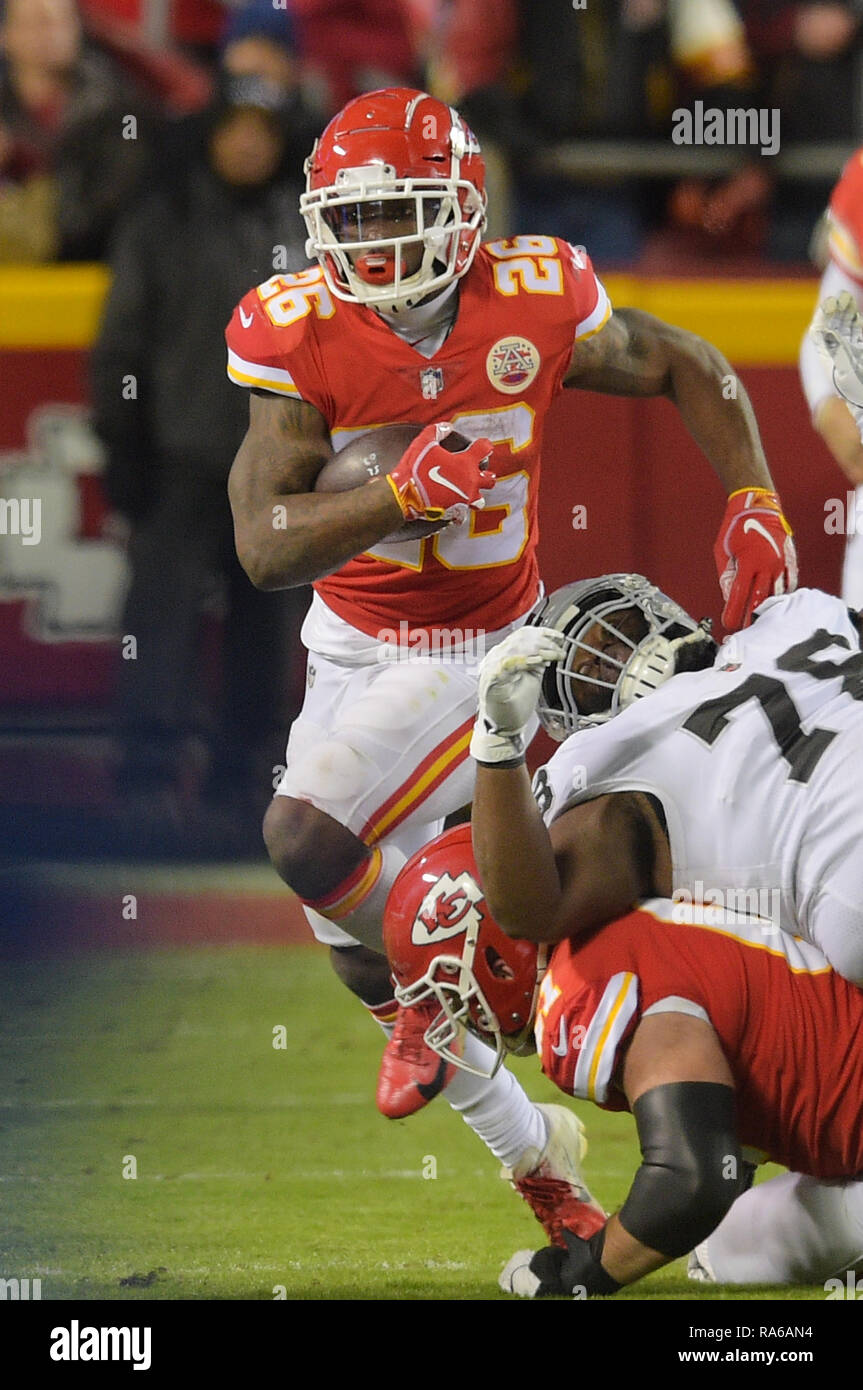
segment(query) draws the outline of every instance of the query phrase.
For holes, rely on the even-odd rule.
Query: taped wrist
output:
[[[583,1297],[612,1294],[622,1287],[602,1268],[601,1261],[606,1227],[602,1226],[587,1242],[565,1228],[561,1233],[567,1247],[550,1246],[535,1253],[529,1268],[541,1282],[536,1297],[551,1296]]]
[[[492,731],[485,725],[480,717],[475,724],[469,750],[471,756],[479,762],[487,765],[513,767],[522,764],[525,759],[525,739],[522,731],[514,734]]]
[[[735,1130],[734,1090],[728,1085],[704,1082],[676,1082],[655,1087],[641,1095],[632,1108],[638,1131],[643,1160],[618,1218],[631,1237],[672,1259],[690,1251],[714,1230],[744,1187],[744,1167]]]

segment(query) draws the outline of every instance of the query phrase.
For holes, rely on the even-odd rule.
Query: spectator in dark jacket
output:
[[[84,45],[75,0],[0,0],[0,126],[2,153],[0,200],[24,189],[37,179],[50,189],[48,225],[24,258],[45,259],[53,254],[72,259],[99,259],[104,253],[112,226],[139,189],[147,169],[149,144],[145,101],[106,56]]]
[[[247,426],[247,400],[225,377],[223,331],[235,303],[249,287],[279,270],[304,267],[304,230],[298,214],[300,154],[284,124],[284,90],[261,78],[229,78],[225,95],[198,129],[199,148],[180,166],[176,155],[167,177],[120,229],[112,260],[114,279],[91,365],[96,426],[108,449],[107,490],[114,508],[130,520],[132,577],[122,630],[136,638],[137,658],[120,662],[120,694],[125,750],[121,778],[125,799],[155,826],[159,848],[174,816],[179,830],[193,823],[179,803],[185,750],[196,735],[210,738],[212,786],[240,824],[257,796],[266,801],[274,758],[266,737],[284,727],[286,638],[294,595],[257,593],[249,584],[235,557],[226,487],[229,467]],[[222,712],[199,717],[200,683],[196,675],[202,605],[218,581],[227,595]]]

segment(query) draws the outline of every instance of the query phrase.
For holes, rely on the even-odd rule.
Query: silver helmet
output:
[[[554,628],[568,639],[566,654],[544,672],[537,712],[544,730],[558,742],[581,729],[605,722],[665,682],[677,670],[680,650],[686,645],[699,645],[704,650],[704,664],[711,664],[716,647],[710,635],[710,621],[695,622],[682,607],[639,574],[612,574],[568,584],[550,594],[530,618],[532,625]],[[588,644],[584,638],[597,623],[604,635]],[[623,614],[640,614],[642,620],[633,624]],[[578,668],[586,665],[595,672],[588,675]]]

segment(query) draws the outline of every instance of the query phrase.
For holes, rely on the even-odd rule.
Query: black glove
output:
[[[578,1298],[615,1293],[621,1286],[607,1274],[600,1262],[607,1227],[602,1227],[587,1241],[565,1229],[561,1233],[567,1247],[550,1246],[536,1252],[522,1251],[513,1256],[505,1267],[499,1279],[500,1289],[526,1297],[537,1298],[555,1296]]]

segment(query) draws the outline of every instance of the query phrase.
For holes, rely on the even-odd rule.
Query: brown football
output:
[[[345,446],[324,465],[315,482],[315,491],[332,493],[355,489],[373,479],[387,475],[395,468],[410,443],[421,433],[424,426],[410,423],[401,423],[383,426],[369,431]],[[409,521],[385,538],[379,544],[413,540],[443,530],[449,522]],[[470,441],[456,430],[442,441],[441,447],[453,453],[468,447]]]

